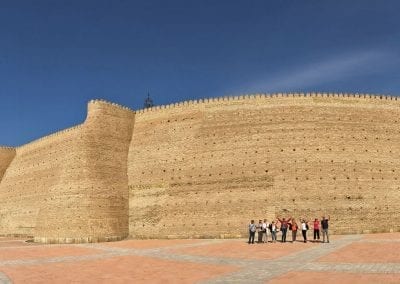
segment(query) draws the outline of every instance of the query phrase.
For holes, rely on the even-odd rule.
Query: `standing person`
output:
[[[263,237],[263,243],[268,243],[267,230],[268,226],[267,219],[264,219],[264,222],[262,223]]]
[[[318,219],[316,218],[314,221],[313,225],[314,237],[314,243],[316,240],[320,241],[320,223]]]
[[[277,218],[281,224],[282,238],[282,242],[286,242],[286,235],[288,227],[288,222],[293,218],[289,218],[287,221],[285,218],[281,219],[279,217]]]
[[[275,221],[271,221],[273,222],[269,225],[269,231],[270,229],[272,239],[272,243],[275,243],[276,241],[276,235],[277,227]]]
[[[251,220],[251,221],[248,227],[249,229],[249,239],[248,243],[250,244],[254,244],[254,241],[256,229],[256,225],[254,224],[254,220]]]
[[[326,234],[327,242],[328,244],[329,242],[329,237],[328,228],[329,226],[328,221],[330,220],[330,216],[329,215],[327,220],[323,215],[321,223],[322,228],[323,242],[324,244],[325,240],[325,236]]]
[[[307,235],[308,225],[306,220],[304,219],[302,219],[301,224],[302,233],[304,241],[305,244],[307,241]]]
[[[298,225],[295,220],[296,219],[292,219],[291,225],[292,235],[292,243],[296,241],[297,235]]]
[[[263,235],[264,231],[263,233],[262,222],[262,220],[259,220],[259,222],[257,226],[258,235],[258,239],[257,243],[262,243]]]

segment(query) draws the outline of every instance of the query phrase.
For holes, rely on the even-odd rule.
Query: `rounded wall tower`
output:
[[[60,146],[65,149],[60,161],[62,167],[57,184],[49,189],[47,200],[37,216],[37,225],[34,233],[35,241],[47,243],[75,243],[120,240],[128,236],[128,191],[127,168],[127,157],[134,121],[134,112],[126,108],[102,101],[91,101],[88,105],[88,113],[86,121],[77,132]]]

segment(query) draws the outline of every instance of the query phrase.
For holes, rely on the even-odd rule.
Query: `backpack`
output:
[[[306,230],[309,230],[309,226],[310,225],[306,224]]]

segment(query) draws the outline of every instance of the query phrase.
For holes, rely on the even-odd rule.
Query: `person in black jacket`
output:
[[[327,239],[327,243],[329,243],[329,235],[328,231],[329,225],[330,216],[328,216],[327,220],[323,215],[321,223],[323,239],[323,244],[325,241],[325,235]]]

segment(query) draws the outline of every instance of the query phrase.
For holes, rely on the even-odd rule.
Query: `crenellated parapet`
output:
[[[133,110],[128,107],[115,103],[107,101],[103,99],[94,99],[89,101],[88,105],[93,105],[98,104],[107,105],[115,108],[119,108],[119,109],[128,111],[133,112],[134,112]]]
[[[91,100],[88,104],[87,116],[85,122],[86,124],[92,120],[103,119],[109,117],[119,117],[123,119],[134,119],[135,112],[127,107],[124,107],[120,105],[102,100]]]
[[[1,146],[0,144],[0,150],[6,150],[15,151],[15,147],[5,146]]]
[[[105,100],[99,99],[95,99],[88,102],[88,108],[86,120],[92,116],[96,115],[98,112],[100,116],[105,115],[108,113],[112,115],[116,115],[117,113],[126,115],[126,117],[132,116],[135,112],[129,108],[115,103],[109,102]],[[9,147],[2,147],[5,148],[9,148],[14,149],[18,152],[25,151],[35,147],[37,143],[51,143],[56,140],[61,136],[66,134],[72,131],[80,131],[84,124],[79,124],[65,129],[62,129],[55,132],[45,136],[41,137],[30,142],[15,148]],[[107,109],[109,111],[104,111]],[[103,110],[99,112],[98,110]]]
[[[50,144],[57,141],[63,136],[67,135],[71,132],[75,132],[80,130],[82,126],[84,125],[80,124],[64,129],[60,130],[45,136],[39,138],[20,146],[16,147],[15,149],[17,153],[22,153],[30,150],[36,148],[38,144]]]
[[[246,101],[250,102],[256,100],[270,100],[276,98],[286,98],[288,99],[305,98],[311,99],[316,98],[330,98],[347,99],[352,100],[356,99],[362,102],[368,103],[372,100],[377,102],[382,101],[391,101],[396,104],[400,104],[400,98],[396,96],[376,94],[354,93],[345,93],[310,92],[306,93],[266,93],[246,94],[231,96],[216,97],[185,101],[164,105],[160,105],[149,108],[141,109],[136,111],[139,115],[145,113],[172,109],[176,108],[193,107],[199,106],[233,102],[242,101]]]

